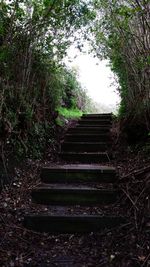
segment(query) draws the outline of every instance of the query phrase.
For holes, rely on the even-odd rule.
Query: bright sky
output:
[[[117,106],[118,103],[119,105],[120,100],[119,96],[116,90],[116,85],[114,84],[115,82],[113,74],[109,66],[108,65],[108,61],[101,61],[87,54],[86,55],[78,52],[78,56],[76,56],[76,52],[77,52],[72,46],[68,51],[68,56],[65,60],[66,65],[77,68],[79,76],[79,81],[81,82],[82,86],[86,88],[89,96],[95,101],[107,105]]]

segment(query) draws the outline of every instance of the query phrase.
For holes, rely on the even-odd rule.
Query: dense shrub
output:
[[[88,9],[88,3],[84,1],[71,0],[63,1],[60,0],[56,1],[47,0],[37,1],[31,0],[27,1],[21,0],[17,1],[13,0],[11,1],[2,1],[0,12],[0,114],[0,138],[2,153],[4,159],[4,150],[8,156],[15,152],[19,155],[33,155],[38,156],[47,142],[53,142],[55,127],[55,120],[57,116],[56,110],[61,106],[68,108],[83,108],[83,100],[81,87],[77,81],[74,73],[69,70],[61,63],[68,47],[73,42],[79,42],[78,38],[73,34],[80,30],[80,39],[85,33],[88,21],[92,21],[94,17],[93,11]]]
[[[123,127],[128,131],[132,132],[133,138],[136,136],[138,128],[138,135],[149,130],[150,128],[150,96],[149,91],[150,85],[150,81],[149,77],[150,73],[150,62],[149,58],[150,44],[149,40],[150,38],[150,4],[148,0],[142,1],[138,0],[134,1],[126,0],[125,1],[119,0],[109,1],[111,0],[99,1],[95,1],[95,7],[97,10],[97,19],[95,20],[94,31],[93,29],[96,39],[96,43],[94,39],[95,50],[100,57],[109,59],[112,70],[117,75],[120,87],[119,90],[121,98],[121,104],[119,112],[120,117],[124,123],[122,123]]]

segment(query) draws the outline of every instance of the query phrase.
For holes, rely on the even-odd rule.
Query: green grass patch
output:
[[[68,109],[61,107],[60,106],[57,110],[60,116],[62,116],[66,118],[66,119],[70,119],[77,118],[81,117],[83,113],[82,112],[81,110],[77,109]]]

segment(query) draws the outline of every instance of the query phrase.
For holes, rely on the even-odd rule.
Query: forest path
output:
[[[46,167],[41,170],[41,184],[32,190],[32,201],[38,204],[38,212],[33,214],[27,214],[24,221],[25,227],[26,227],[35,231],[46,232],[57,234],[60,233],[79,233],[98,232],[103,229],[116,227],[127,222],[126,221],[125,217],[117,213],[115,208],[119,206],[119,200],[122,193],[118,187],[117,189],[117,176],[116,169],[111,164],[111,136],[112,114],[89,114],[87,115],[83,115],[75,127],[69,129],[61,145],[61,152],[59,153],[62,163],[54,167]],[[39,210],[39,204],[41,208]]]

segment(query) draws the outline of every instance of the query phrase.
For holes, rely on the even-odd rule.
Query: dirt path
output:
[[[149,232],[145,232],[145,216],[149,207],[148,198],[148,194],[146,190],[149,179],[149,159],[139,153],[135,154],[127,149],[125,154],[117,155],[118,160],[112,160],[112,165],[116,167],[120,178],[118,181],[125,181],[118,186],[124,193],[117,204],[116,202],[111,205],[105,205],[91,206],[71,205],[63,207],[61,206],[38,205],[31,202],[31,192],[41,183],[40,178],[40,169],[49,165],[49,162],[32,161],[28,161],[24,170],[16,169],[16,176],[12,185],[4,189],[0,197],[1,225],[0,236],[1,234],[0,266],[9,266],[13,267],[22,266],[37,266],[42,267],[61,266],[65,267],[102,266],[106,267],[111,266],[122,267],[127,266],[131,267],[142,266],[150,266],[149,257],[150,259]],[[78,215],[82,213],[96,215],[116,214],[127,215],[129,219],[128,223],[116,226],[110,229],[104,228],[96,234],[92,231],[84,234],[80,233],[63,234],[55,235],[47,233],[38,233],[27,229],[23,227],[24,214],[36,211],[40,213],[49,211],[53,214],[57,214]],[[102,189],[101,185],[96,181],[93,185],[94,188]],[[84,186],[88,187],[90,185],[86,182]],[[56,162],[50,165],[57,166]]]

